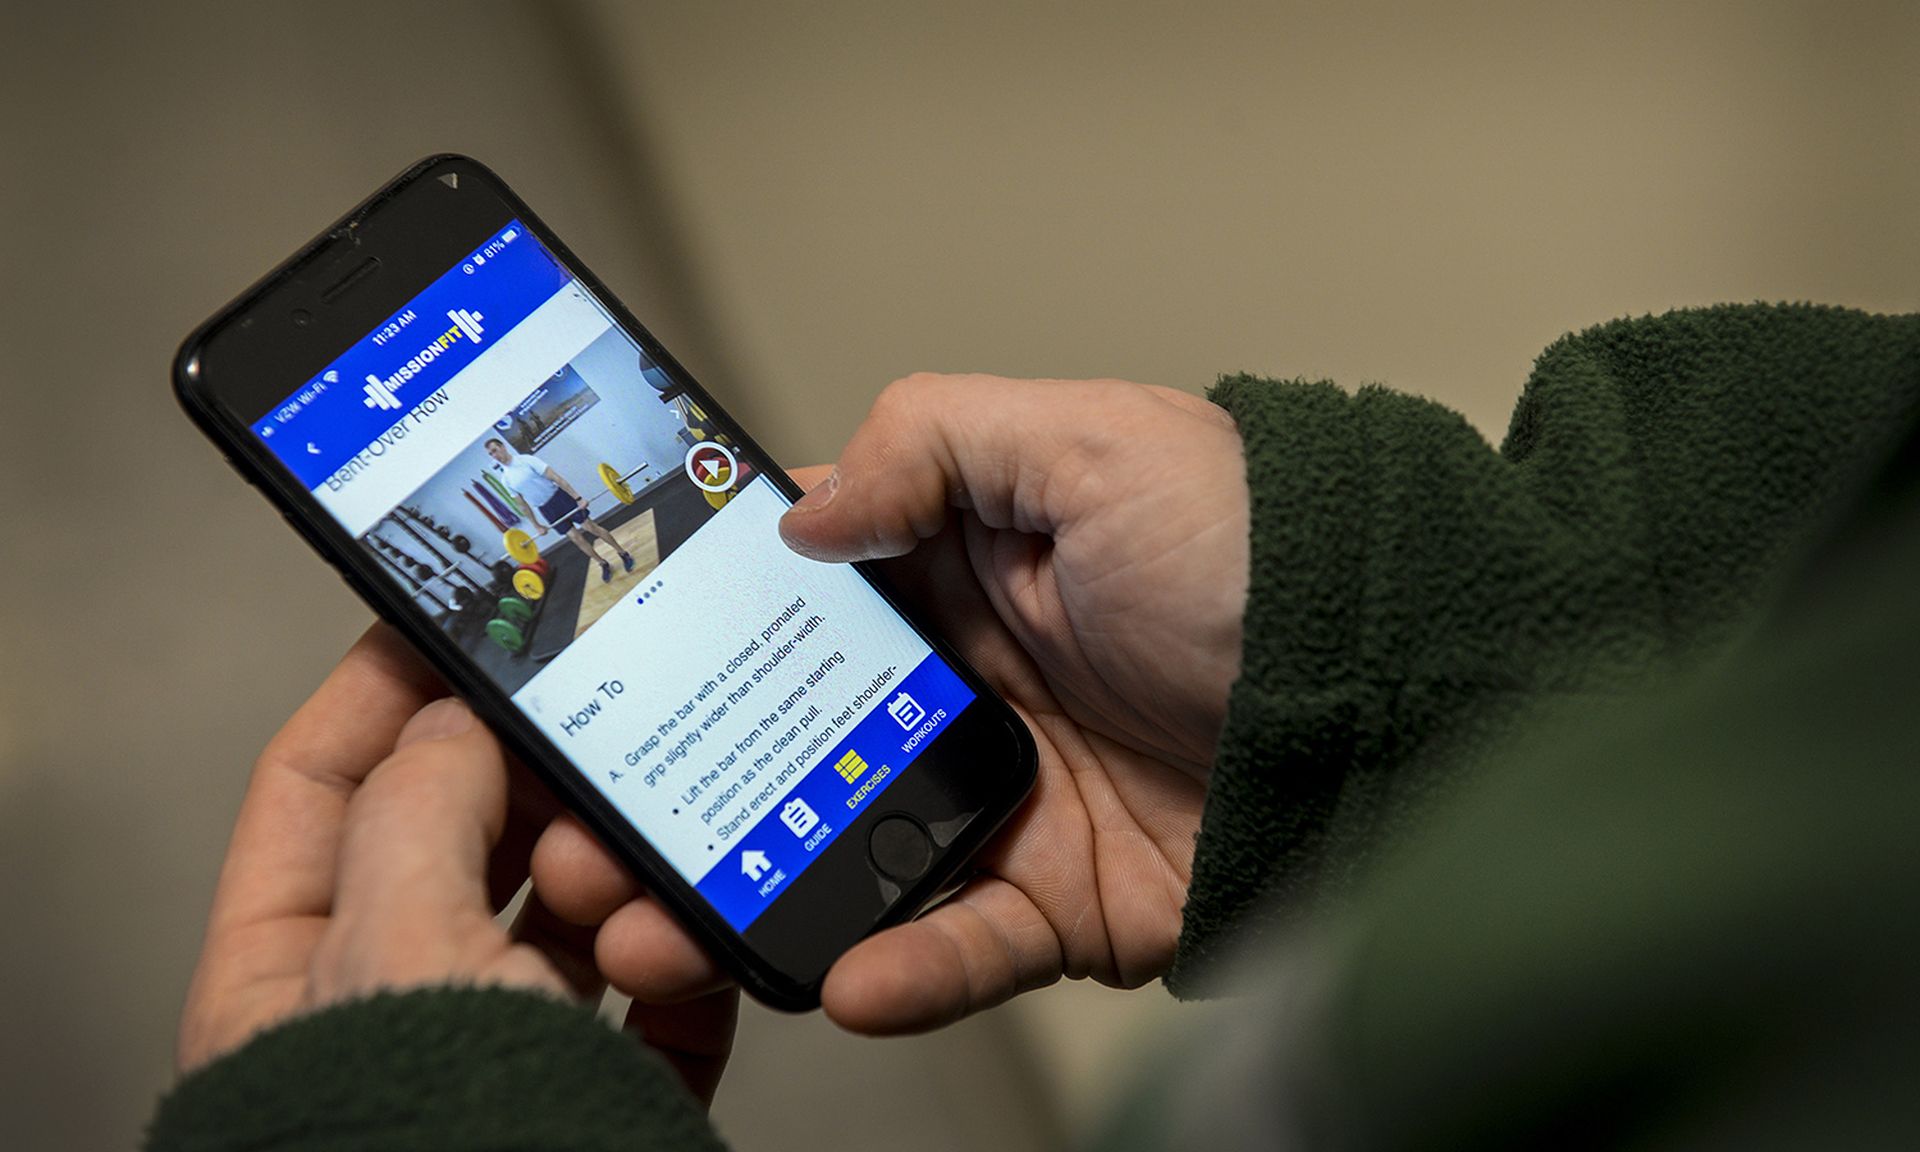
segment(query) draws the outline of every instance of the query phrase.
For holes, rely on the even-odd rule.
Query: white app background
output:
[[[788,504],[764,478],[755,478],[722,510],[672,553],[650,576],[660,587],[641,603],[630,595],[589,628],[513,698],[683,876],[694,881],[728,858],[727,846],[771,812],[799,836],[818,814],[780,809],[784,796],[854,723],[891,695],[883,689],[842,724],[831,723],[855,695],[890,668],[896,681],[914,668],[931,650],[850,567],[808,561],[785,547],[775,525]],[[818,620],[782,661],[756,683],[750,678],[785,640],[816,616]],[[800,598],[806,605],[769,638],[765,628]],[[836,652],[839,658],[815,687],[791,697]],[[662,768],[662,754],[679,745],[685,754]],[[796,755],[817,742],[817,750],[795,765]],[[737,819],[747,801],[756,801],[744,819]],[[775,743],[798,727],[799,737]],[[760,650],[736,660],[753,643]]]

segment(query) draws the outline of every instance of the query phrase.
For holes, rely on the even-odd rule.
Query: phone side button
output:
[[[372,602],[369,591],[354,573],[339,562],[329,551],[315,532],[304,523],[290,514],[283,513],[282,518],[320,558],[324,560],[357,596]]]
[[[909,883],[926,872],[933,860],[933,847],[930,835],[916,819],[902,815],[889,815],[874,823],[869,838],[869,855],[873,866],[888,878]]]
[[[222,457],[226,464],[242,479],[251,487],[258,489],[258,485],[250,473],[243,469],[236,459],[231,455],[222,453]]]
[[[330,564],[332,559],[323,546],[315,533],[304,523],[290,514],[282,512],[282,518],[313,551]]]
[[[373,591],[355,572],[342,566],[336,565],[335,569],[347,588],[370,606],[377,604]]]

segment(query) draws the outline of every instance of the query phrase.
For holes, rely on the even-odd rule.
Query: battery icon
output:
[[[501,238],[502,242],[510,242],[517,238],[517,229],[509,229],[502,234]]]

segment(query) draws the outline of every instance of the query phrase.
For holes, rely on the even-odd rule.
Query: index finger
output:
[[[221,872],[209,924],[209,936],[268,919],[325,914],[332,903],[339,836],[349,797],[372,768],[392,752],[398,733],[409,718],[429,701],[447,693],[444,685],[394,630],[377,622],[358,640],[322,684],[270,742],[256,762]]]
[[[1116,443],[1126,442],[1126,424],[1147,424],[1160,414],[1116,405],[1137,403],[1142,392],[1116,381],[1058,381],[916,374],[888,385],[846,445],[830,479],[781,516],[779,531],[792,549],[818,560],[835,562],[900,556],[943,529],[953,506],[971,509],[989,527],[1050,534],[1066,516],[1060,488],[1045,481],[1060,460],[1072,457],[1080,470]],[[1101,405],[1100,430],[1089,429],[1083,416],[1091,404]],[[1115,423],[1122,411],[1136,413],[1126,423]]]

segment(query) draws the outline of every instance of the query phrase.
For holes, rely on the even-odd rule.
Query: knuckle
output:
[[[945,374],[928,371],[915,371],[893,381],[889,386],[890,390],[894,389],[906,391],[922,390],[931,387],[948,378]]]
[[[875,399],[872,409],[872,417],[882,419],[899,416],[912,409],[926,390],[927,384],[925,374],[913,374],[893,381],[884,387]]]
[[[360,781],[356,776],[322,765],[316,765],[296,742],[284,736],[276,736],[255,759],[252,779],[300,778],[344,796],[352,795]]]
[[[875,402],[875,410],[896,413],[911,412],[931,402],[950,389],[955,383],[969,379],[968,377],[921,371],[893,380],[880,393]]]
[[[432,800],[444,790],[446,757],[436,754],[437,750],[427,745],[415,745],[398,751],[376,768],[362,791],[377,794],[391,801],[411,802]]]

